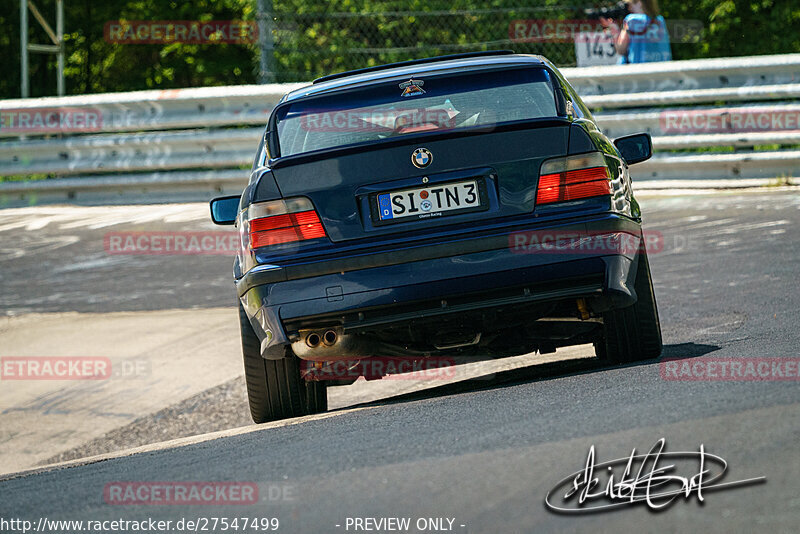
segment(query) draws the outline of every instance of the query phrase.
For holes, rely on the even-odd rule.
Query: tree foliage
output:
[[[574,46],[570,43],[508,43],[508,24],[515,19],[581,19],[584,6],[613,4],[599,0],[583,3],[572,0],[406,0],[273,0],[269,35],[274,47],[271,61],[275,81],[301,81],[332,72],[418,57],[485,49],[512,48],[519,52],[542,53],[561,65],[574,64]],[[255,20],[256,0],[81,0],[65,0],[66,87],[68,94],[256,83],[258,79],[259,49],[256,44],[115,44],[104,39],[104,24],[116,20]],[[661,9],[666,19],[699,20],[705,28],[698,42],[673,45],[674,59],[800,52],[800,4],[792,0],[700,0],[689,3],[678,0],[661,0]],[[19,0],[0,1],[0,51],[4,75],[0,79],[0,98],[12,98],[20,95]],[[55,55],[30,54],[31,96],[54,95],[56,83]],[[50,43],[33,16],[29,16],[30,42]],[[54,27],[55,0],[34,0],[41,11]]]

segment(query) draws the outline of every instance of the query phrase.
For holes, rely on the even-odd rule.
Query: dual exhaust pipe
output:
[[[339,337],[336,331],[332,329],[328,329],[322,333],[314,331],[307,333],[305,337],[305,343],[308,347],[313,348],[319,347],[320,345],[329,346],[329,347],[335,345]]]
[[[331,327],[323,329],[303,329],[298,332],[299,336],[291,345],[292,350],[300,359],[315,361],[332,361],[346,359],[351,359],[355,354],[370,353],[370,349],[362,347],[363,343],[356,337],[344,334],[340,328]]]
[[[330,327],[322,329],[300,329],[297,336],[291,344],[291,349],[296,356],[304,360],[320,362],[332,362],[342,360],[354,360],[378,356],[390,357],[395,356],[427,356],[427,353],[416,351],[379,341],[369,336],[357,334],[345,334],[342,327]]]

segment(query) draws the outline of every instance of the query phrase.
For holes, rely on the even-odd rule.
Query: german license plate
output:
[[[378,194],[376,198],[379,217],[381,221],[395,220],[412,217],[420,219],[438,216],[446,212],[454,212],[458,210],[473,210],[481,207],[481,197],[477,181],[473,180],[446,184],[434,184],[430,186]]]

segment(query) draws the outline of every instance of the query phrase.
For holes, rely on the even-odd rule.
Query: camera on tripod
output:
[[[610,7],[592,8],[588,8],[583,11],[587,19],[592,20],[599,20],[600,18],[604,18],[616,20],[622,20],[629,14],[628,3],[621,1]]]

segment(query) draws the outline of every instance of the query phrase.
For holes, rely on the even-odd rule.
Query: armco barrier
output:
[[[55,179],[0,183],[0,194],[167,188],[235,188],[243,185],[266,119],[283,94],[306,84],[270,84],[266,85],[201,88],[0,101],[0,176],[54,175]],[[792,148],[800,143],[800,105],[792,101],[800,95],[800,54],[791,54],[568,69],[561,70],[590,106],[604,131],[612,137],[645,130],[653,135],[656,157],[634,168],[634,179],[690,180],[771,178],[795,175],[800,161],[800,151]],[[709,147],[736,147],[735,153],[696,152]],[[754,151],[753,146],[778,145],[778,150]]]

